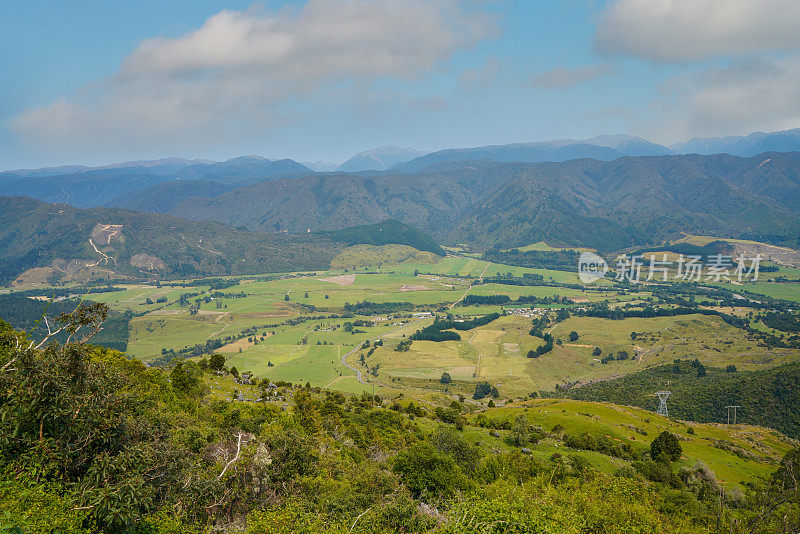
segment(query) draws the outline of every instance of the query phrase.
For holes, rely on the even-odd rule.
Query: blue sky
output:
[[[135,2],[10,0],[0,5],[0,169],[71,163],[92,164],[173,156],[221,159],[246,154],[339,162],[362,149],[391,144],[427,150],[620,133],[644,136],[667,144],[694,136],[733,135],[800,126],[800,3],[788,0],[570,0],[558,1],[396,0],[315,0],[296,2],[139,1]]]

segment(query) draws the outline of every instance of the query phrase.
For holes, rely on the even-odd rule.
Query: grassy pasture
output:
[[[512,420],[521,414],[533,424],[549,430],[558,425],[563,426],[568,434],[577,435],[585,432],[610,436],[613,440],[628,443],[636,450],[646,450],[651,442],[662,430],[667,430],[681,437],[682,458],[678,465],[690,467],[698,461],[703,461],[717,474],[721,483],[727,486],[753,481],[774,471],[774,464],[743,459],[730,452],[714,447],[708,439],[722,439],[733,443],[755,454],[778,460],[791,446],[779,433],[771,430],[745,425],[734,425],[684,423],[668,419],[650,412],[636,408],[584,401],[542,399],[514,403],[510,406],[489,410],[485,415],[502,420]],[[629,462],[588,451],[572,451],[551,440],[546,440],[533,448],[532,454],[545,458],[555,452],[578,454],[591,460],[592,464],[610,474]],[[503,436],[499,439],[484,434],[480,437],[484,440],[497,440],[492,445],[503,447]],[[696,433],[692,436],[686,432],[690,425]],[[648,433],[643,435],[634,429]]]

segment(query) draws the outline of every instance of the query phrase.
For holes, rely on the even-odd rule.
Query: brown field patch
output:
[[[405,284],[399,288],[399,291],[403,292],[418,291],[423,291],[430,290],[430,288],[426,286],[410,284]]]
[[[327,282],[339,285],[353,285],[355,281],[355,274],[348,274],[346,275],[341,275],[332,277],[324,278],[319,278],[320,282],[321,281]]]
[[[251,341],[248,341],[248,338],[243,338],[230,343],[225,345],[214,351],[220,353],[238,353],[240,348],[244,351],[245,350],[255,345],[255,343]],[[271,337],[271,332],[266,334],[268,335],[262,337],[266,338]],[[261,335],[257,337],[260,339]]]

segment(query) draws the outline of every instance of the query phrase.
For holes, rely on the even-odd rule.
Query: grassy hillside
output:
[[[703,376],[689,360],[645,370],[621,378],[596,383],[583,387],[565,390],[562,394],[568,398],[603,401],[652,409],[658,404],[653,392],[661,390],[670,390],[673,396],[668,401],[670,414],[676,418],[701,422],[728,421],[725,406],[739,405],[738,421],[775,428],[793,437],[800,439],[800,413],[796,410],[800,403],[800,364],[789,364],[770,369],[750,371],[728,370],[705,366]]]

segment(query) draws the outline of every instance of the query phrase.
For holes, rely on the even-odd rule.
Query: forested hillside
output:
[[[391,217],[419,228],[445,243],[470,243],[479,248],[520,246],[543,240],[559,245],[588,246],[605,250],[657,243],[680,232],[729,237],[743,236],[796,247],[800,231],[800,154],[767,153],[749,159],[727,155],[630,157],[609,161],[586,159],[555,163],[499,163],[488,161],[442,163],[410,175],[385,174],[371,177],[333,174],[261,183],[231,191],[209,200],[191,199],[176,206],[170,213],[190,219],[210,219],[267,231],[303,232],[372,223]]]
[[[562,390],[560,394],[568,398],[609,402],[652,409],[658,406],[658,400],[654,395],[654,391],[667,390],[673,392],[668,402],[670,415],[678,419],[702,422],[727,422],[726,406],[739,405],[738,421],[777,429],[800,440],[800,364],[790,364],[766,370],[752,371],[738,371],[735,367],[724,369],[702,366],[690,361],[679,361],[672,365],[655,367],[617,379],[599,382],[586,386]]]
[[[347,243],[352,245],[359,244],[373,245],[404,244],[417,250],[431,252],[442,257],[447,253],[433,240],[427,235],[396,220],[389,220],[378,224],[357,226],[331,232],[324,232],[320,234],[328,237],[334,241]]]
[[[156,175],[144,168],[114,169],[113,178],[92,169],[68,177],[21,178],[8,186],[10,192],[30,192],[41,180],[42,198],[82,206],[102,203],[196,220],[215,220],[232,226],[274,233],[303,233],[334,230],[393,219],[418,228],[444,244],[467,243],[478,249],[518,247],[543,240],[555,245],[592,247],[605,251],[660,243],[683,232],[731,238],[744,238],[797,247],[800,229],[800,153],[765,153],[748,158],[725,155],[673,155],[626,157],[605,161],[590,159],[538,163],[500,162],[487,159],[435,162],[409,174],[394,172],[352,174],[308,172],[286,163],[244,157],[224,163],[188,165],[180,172],[191,179],[174,180],[174,174]],[[280,173],[297,172],[281,179]]]
[[[216,222],[190,222],[166,215],[107,208],[77,209],[67,205],[47,204],[27,198],[0,197],[0,280],[8,282],[27,269],[52,265],[55,260],[56,276],[94,265],[120,275],[146,275],[173,276],[215,275],[327,268],[331,260],[344,246],[316,236],[286,236],[237,230]]]
[[[235,229],[220,223],[208,221],[193,222],[162,214],[147,214],[135,211],[107,208],[78,209],[64,204],[47,204],[25,197],[0,197],[0,283],[10,282],[26,270],[36,268],[49,270],[38,274],[49,280],[134,277],[175,277],[246,274],[300,270],[329,269],[331,261],[342,249],[354,244],[402,244],[440,254],[444,253],[430,237],[397,221],[325,234],[286,235]]]

